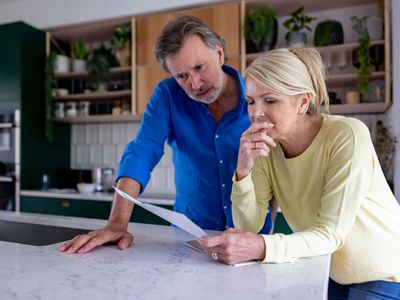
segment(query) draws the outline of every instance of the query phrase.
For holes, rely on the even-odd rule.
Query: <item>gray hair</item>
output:
[[[225,60],[227,59],[225,45],[225,41],[206,24],[198,18],[193,16],[182,16],[171,21],[164,27],[157,40],[156,45],[155,53],[158,61],[165,70],[169,72],[166,62],[167,58],[177,53],[182,47],[187,37],[194,35],[198,35],[209,49],[215,50],[217,45],[220,45],[223,49]]]

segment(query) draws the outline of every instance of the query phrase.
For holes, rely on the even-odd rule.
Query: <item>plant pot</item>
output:
[[[83,72],[87,70],[86,63],[86,61],[81,59],[74,59],[72,62],[72,71],[75,72]]]
[[[116,58],[120,66],[130,66],[131,64],[131,45],[129,41],[125,43],[123,48],[121,49],[117,49],[115,55]]]
[[[287,36],[286,37],[287,43],[289,47],[304,47],[307,41],[307,37],[305,33],[303,32],[288,32]]]
[[[371,40],[378,40],[383,39],[383,19],[379,17],[368,17],[366,21],[366,26]]]
[[[337,21],[333,20],[329,20],[327,21],[321,22],[316,26],[314,38],[314,46],[318,47],[337,44],[343,44],[344,39],[343,34],[343,29],[341,23]]]
[[[59,73],[66,72],[70,72],[70,58],[64,55],[57,55],[55,61],[54,68],[54,72]]]

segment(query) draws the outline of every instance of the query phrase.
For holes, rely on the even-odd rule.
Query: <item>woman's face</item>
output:
[[[305,114],[307,107],[301,102],[301,95],[293,96],[289,96],[275,93],[267,87],[261,85],[256,81],[250,77],[246,77],[246,100],[248,104],[248,112],[251,122],[267,122],[273,124],[273,128],[266,129],[266,133],[275,140],[284,140],[293,131],[300,120],[300,116]]]

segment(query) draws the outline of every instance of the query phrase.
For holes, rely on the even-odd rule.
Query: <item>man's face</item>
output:
[[[215,50],[210,49],[197,35],[193,35],[186,38],[182,47],[176,54],[167,58],[166,63],[170,71],[179,84],[185,91],[189,97],[196,101],[202,102],[206,104],[210,104],[217,100],[223,87],[223,72],[221,67],[224,62],[224,56],[222,47],[218,45]]]

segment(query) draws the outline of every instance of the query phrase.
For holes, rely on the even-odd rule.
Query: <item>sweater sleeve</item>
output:
[[[150,99],[143,116],[140,128],[135,139],[126,146],[119,165],[117,179],[124,177],[128,177],[138,181],[141,185],[141,194],[150,180],[150,175],[153,169],[161,158],[164,152],[164,144],[170,133],[171,128],[170,121],[170,102],[171,95],[165,80],[158,84]]]
[[[374,168],[373,157],[373,147],[369,132],[364,124],[357,122],[351,126],[343,126],[336,135],[326,140],[330,148],[327,167],[325,172],[326,176],[319,212],[311,226],[305,230],[288,235],[277,234],[270,236],[263,236],[266,244],[266,256],[264,262],[287,262],[292,261],[299,257],[305,257],[329,254],[342,247],[348,234],[352,227],[361,204],[365,197],[369,188]]]
[[[254,163],[251,173],[240,181],[236,181],[236,173],[234,174],[231,198],[232,204],[232,211],[235,227],[255,233],[258,233],[263,226],[268,212],[269,201],[273,196],[272,190],[266,173],[259,158],[257,158]]]

